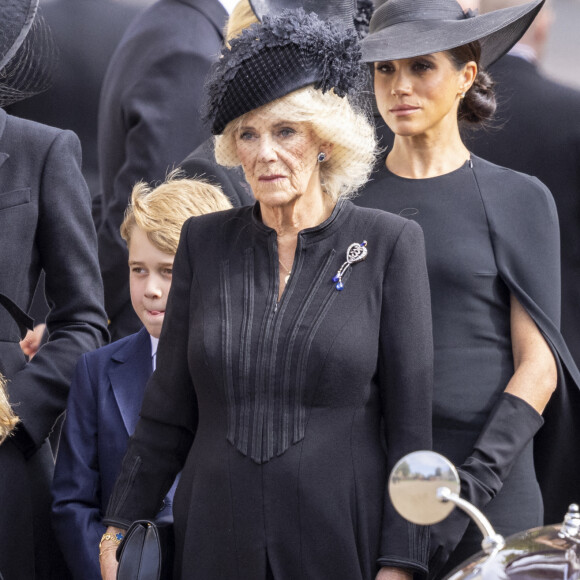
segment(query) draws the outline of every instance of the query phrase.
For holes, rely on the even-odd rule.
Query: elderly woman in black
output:
[[[379,111],[395,135],[394,145],[382,158],[357,203],[413,218],[424,228],[432,300],[435,358],[433,446],[460,466],[462,494],[485,512],[498,532],[505,535],[542,524],[542,497],[535,474],[532,439],[544,421],[541,416],[565,370],[579,377],[559,332],[559,234],[555,206],[549,190],[537,179],[493,165],[470,154],[460,136],[460,125],[478,124],[492,116],[495,106],[492,83],[484,69],[508,50],[521,37],[541,7],[541,0],[480,16],[464,13],[456,0],[387,0],[373,15],[370,34],[363,42],[363,59],[374,64],[375,92]],[[448,569],[479,549],[481,537],[474,525],[466,531],[468,518],[457,510],[451,518],[433,528],[431,573],[442,565],[461,539],[448,565]],[[551,444],[536,457],[538,467],[562,482],[548,486],[559,502],[566,499],[560,486],[567,478],[553,463],[559,445],[551,427]],[[563,519],[564,506],[553,521]],[[563,421],[570,411],[555,420]]]
[[[413,222],[375,210],[356,208],[347,198],[366,180],[374,160],[373,128],[353,101],[365,79],[355,32],[300,10],[269,18],[245,31],[223,54],[209,88],[212,129],[217,136],[216,155],[221,164],[240,163],[257,200],[256,205],[192,219],[185,223],[174,266],[173,283],[158,351],[157,368],[147,390],[139,424],[131,442],[105,518],[109,534],[122,533],[133,520],[153,515],[176,473],[184,469],[174,502],[176,545],[176,578],[210,580],[220,578],[293,580],[300,578],[347,580],[406,579],[426,571],[426,530],[403,521],[394,511],[385,493],[389,469],[408,451],[431,447],[432,345],[429,294],[421,229]],[[106,579],[114,578],[114,539],[102,542],[102,568]]]

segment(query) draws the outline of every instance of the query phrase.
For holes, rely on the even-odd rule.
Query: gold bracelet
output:
[[[117,546],[120,544],[124,537],[123,533],[110,534],[112,533],[104,533],[99,543],[99,557],[102,556],[102,545],[103,541],[111,540]]]

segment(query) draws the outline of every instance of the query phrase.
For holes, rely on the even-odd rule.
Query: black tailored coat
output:
[[[90,211],[90,195],[80,170],[80,146],[75,134],[10,116],[0,109],[0,292],[12,300],[24,311],[28,311],[41,270],[45,270],[47,302],[52,307],[46,322],[50,339],[28,364],[19,346],[20,333],[18,327],[6,312],[0,309],[0,370],[8,379],[9,398],[21,420],[17,433],[0,447],[0,474],[10,474],[11,491],[2,490],[0,497],[0,571],[6,580],[26,580],[66,577],[56,569],[55,557],[58,552],[49,524],[50,495],[49,487],[53,466],[52,454],[45,440],[58,416],[64,411],[71,377],[78,357],[84,352],[100,346],[107,338],[102,288],[96,252],[96,237]]]
[[[173,282],[158,352],[158,366],[147,387],[140,418],[109,505],[106,521],[125,527],[134,518],[153,513],[176,473],[184,465],[174,504],[178,563],[175,578],[203,580],[225,579],[264,580],[268,564],[277,580],[311,579],[372,580],[381,564],[426,571],[427,529],[409,524],[396,514],[386,495],[386,479],[394,463],[408,451],[431,447],[432,341],[429,292],[421,229],[414,223],[376,210],[361,209],[348,202],[339,204],[327,221],[300,233],[291,278],[278,302],[277,234],[261,222],[258,205],[192,218],[185,224],[174,264]],[[338,292],[332,280],[352,243],[368,241],[367,260],[352,265],[343,277],[344,289]]]
[[[130,304],[129,294],[126,245],[118,232],[134,184],[142,180],[147,182],[162,181],[168,171],[177,166],[192,150],[209,137],[209,130],[202,124],[200,110],[204,95],[204,81],[209,68],[221,49],[223,40],[222,29],[228,14],[218,0],[159,0],[131,23],[112,59],[104,81],[99,110],[99,156],[102,196],[102,220],[98,231],[100,264],[104,282],[106,310],[111,321],[111,334],[114,339],[133,333],[141,326]]]
[[[548,186],[555,200],[560,224],[562,293],[562,334],[577,364],[580,365],[580,273],[580,91],[564,86],[549,79],[540,72],[537,66],[519,57],[506,55],[489,69],[494,80],[498,103],[496,118],[492,128],[469,135],[467,139],[468,147],[479,156],[500,165],[535,176]]]

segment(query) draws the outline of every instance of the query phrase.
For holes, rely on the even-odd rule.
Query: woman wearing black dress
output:
[[[370,34],[363,42],[363,60],[374,63],[375,93],[380,114],[396,136],[392,148],[383,156],[356,204],[382,209],[416,220],[424,230],[432,299],[435,357],[433,447],[460,467],[463,494],[484,511],[500,534],[511,534],[543,523],[542,499],[534,468],[532,438],[543,422],[542,413],[556,387],[560,365],[572,362],[559,333],[559,234],[555,207],[549,190],[535,178],[498,167],[471,155],[461,140],[460,125],[485,121],[494,113],[495,105],[491,81],[483,69],[508,50],[522,35],[543,3],[539,0],[510,9],[479,16],[464,13],[455,0],[388,0],[373,14]],[[433,528],[430,573],[436,572],[460,540],[447,569],[479,549],[482,537],[474,526],[464,535],[469,519],[456,510],[452,517]]]
[[[183,468],[174,503],[177,558],[176,579],[295,580],[402,580],[427,571],[427,529],[408,524],[395,513],[385,493],[389,470],[404,453],[431,446],[432,337],[429,294],[422,233],[416,223],[387,213],[356,207],[347,198],[367,179],[375,159],[374,128],[353,101],[366,82],[355,32],[297,10],[283,13],[245,31],[222,54],[209,88],[210,115],[219,163],[241,165],[258,203],[186,221],[174,265],[172,287],[158,350],[157,369],[148,385],[139,423],[128,450],[107,512],[108,533],[122,533],[133,520],[153,515],[176,473]],[[114,539],[103,540],[101,564],[105,579],[114,578]],[[333,4],[344,12],[353,3],[348,0]]]

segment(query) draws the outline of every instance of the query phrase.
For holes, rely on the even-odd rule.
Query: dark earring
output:
[[[326,159],[326,155],[324,152],[320,152],[318,155],[317,159],[319,163],[323,163]]]

